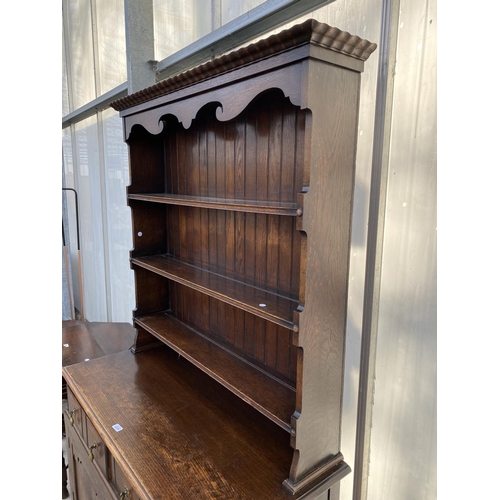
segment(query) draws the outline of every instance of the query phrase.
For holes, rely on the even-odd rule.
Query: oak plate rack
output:
[[[70,366],[64,374],[72,391],[113,457],[118,461],[137,498],[311,499],[320,497],[350,471],[340,451],[340,437],[349,257],[360,81],[364,63],[377,45],[313,19],[112,103],[123,119],[124,138],[129,148],[131,182],[126,192],[132,216],[133,246],[130,263],[135,275],[136,308],[132,316],[137,333],[132,352],[94,361],[94,374]],[[104,398],[90,389],[104,377],[111,381]],[[130,434],[114,433],[108,428],[114,420],[127,424]]]

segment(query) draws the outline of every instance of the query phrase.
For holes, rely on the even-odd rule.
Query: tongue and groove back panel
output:
[[[298,193],[303,189],[304,135],[307,112],[292,105],[278,89],[258,96],[243,113],[229,122],[216,121],[214,106],[205,105],[187,131],[171,115],[166,117],[165,131],[159,136],[144,136],[138,131],[139,141],[146,142],[144,149],[157,155],[148,161],[155,166],[156,182],[152,185],[150,171],[133,173],[129,194],[162,193],[213,199],[277,202],[294,213]],[[243,283],[298,302],[302,234],[295,229],[295,217],[265,213],[213,209],[177,204],[154,205],[145,201],[130,200],[133,210],[135,247],[132,255],[167,255],[181,261]],[[154,312],[163,309],[208,336],[213,336],[243,356],[294,386],[296,377],[297,349],[292,342],[292,332],[284,326],[267,322],[252,314],[169,280],[164,303],[147,312]],[[165,223],[161,229],[147,227],[157,217],[164,218]],[[140,286],[143,273],[135,279]],[[148,140],[155,144],[152,148],[147,145]],[[149,183],[143,181],[142,176],[148,177]],[[138,155],[144,155],[140,146]],[[130,136],[134,140],[135,128]]]
[[[241,423],[228,414],[228,421],[246,458],[256,463],[245,470],[231,468],[231,445],[218,447],[217,454],[224,456],[213,476],[225,479],[200,488],[200,477],[179,476],[175,463],[166,462],[146,478],[142,472],[144,462],[131,445],[119,447],[109,435],[106,444],[120,459],[130,479],[142,493],[154,482],[157,499],[172,490],[167,478],[172,478],[179,492],[188,492],[195,482],[199,498],[254,498],[257,489],[261,498],[301,500],[330,497],[331,488],[350,471],[340,451],[344,350],[360,75],[364,63],[377,45],[310,19],[299,25],[112,103],[124,120],[124,138],[129,146],[131,182],[127,192],[132,215],[133,245],[130,262],[135,275],[136,305],[134,320],[137,334],[133,351],[137,357],[137,377],[129,377],[124,391],[136,396],[144,391],[143,379],[150,380],[161,399],[168,388],[151,373],[175,374],[182,363],[194,380],[190,408],[202,407],[206,376],[215,381],[213,405],[235,397],[251,415],[253,411],[277,429],[264,438],[258,435],[261,425],[252,426],[252,433],[238,432]],[[83,387],[84,379],[75,371],[68,376],[99,429],[103,413],[114,416],[115,410]],[[213,450],[208,447],[186,454],[188,467],[211,463]],[[269,442],[269,449],[257,448],[269,458],[269,482],[260,480],[256,444]],[[177,441],[176,429],[158,428],[162,448]],[[216,431],[221,424],[207,412],[208,425],[196,425],[197,436]],[[174,353],[160,368],[155,346],[165,343]],[[154,411],[161,420],[169,420],[170,405],[155,404]],[[150,439],[146,425],[136,439]],[[105,361],[99,364],[103,376],[110,370]],[[276,489],[274,477],[281,477],[284,485]],[[178,425],[191,418],[191,409]],[[183,446],[193,446],[188,436]],[[290,438],[285,444],[282,432]]]

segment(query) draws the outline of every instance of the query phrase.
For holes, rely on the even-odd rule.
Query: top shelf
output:
[[[244,200],[198,196],[161,193],[156,193],[152,194],[128,194],[129,200],[136,200],[159,203],[188,206],[213,209],[269,214],[273,215],[302,216],[302,210],[296,203],[290,202],[259,201],[253,200]]]

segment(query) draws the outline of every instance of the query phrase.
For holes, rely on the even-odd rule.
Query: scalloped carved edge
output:
[[[225,88],[216,89],[208,94],[200,94],[181,101],[168,104],[151,109],[146,113],[140,113],[125,117],[125,141],[129,138],[133,125],[142,125],[150,134],[159,135],[164,129],[164,122],[162,118],[168,115],[174,115],[186,130],[190,127],[198,112],[205,105],[211,103],[218,103],[215,114],[218,121],[229,121],[237,116],[257,97],[265,91],[274,88],[282,91],[285,98],[289,98],[291,103],[298,107],[301,103],[300,95],[301,89],[300,82],[297,78],[293,78],[293,65],[279,69],[280,76],[270,88],[268,78],[264,75],[257,76],[253,79],[251,87],[246,81],[237,82],[232,85],[232,92],[229,96]],[[233,95],[239,96],[236,100]]]
[[[370,55],[377,48],[376,44],[324,23],[310,19],[304,22],[284,31],[215,59],[118,100],[112,102],[110,106],[117,111],[121,111],[164,95],[207,78],[226,72],[272,55],[306,43],[312,43],[366,62]]]

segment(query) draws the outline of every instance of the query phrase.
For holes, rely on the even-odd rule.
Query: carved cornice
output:
[[[306,43],[312,43],[363,61],[367,60],[371,53],[376,49],[377,45],[361,38],[313,19],[309,19],[303,23],[296,25],[289,29],[210,61],[192,69],[162,81],[152,86],[113,102],[110,104],[115,110],[120,111],[156,98],[207,78],[215,76],[269,56]]]

